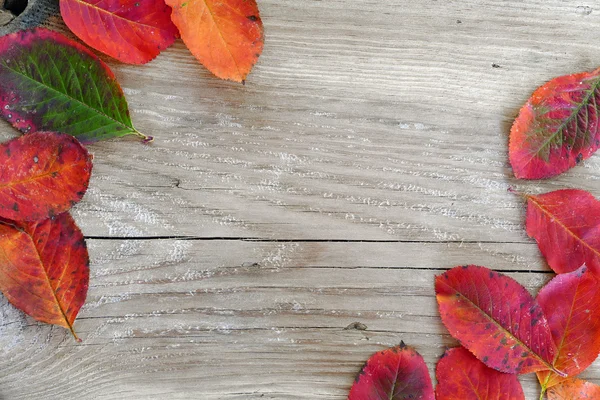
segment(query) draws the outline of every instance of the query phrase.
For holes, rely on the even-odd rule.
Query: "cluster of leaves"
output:
[[[12,304],[37,320],[65,327],[74,334],[73,323],[87,295],[89,276],[89,259],[83,235],[67,211],[83,197],[88,186],[92,167],[92,158],[81,144],[132,134],[151,140],[133,128],[123,92],[107,65],[83,46],[57,33],[44,29],[36,29],[0,37],[0,114],[16,128],[26,134],[0,146],[0,290]]]
[[[540,399],[547,395],[549,400],[600,399],[600,386],[575,378],[596,360],[600,352],[600,201],[584,190],[568,189],[537,195],[527,195],[526,230],[529,236],[535,239],[548,264],[558,275],[542,288],[535,299],[523,286],[511,278],[483,267],[471,265],[456,267],[436,277],[435,288],[441,319],[452,336],[462,345],[447,351],[437,364],[436,377],[438,382],[435,392],[423,358],[415,351],[403,344],[373,355],[360,372],[349,394],[349,400],[394,400],[407,399],[440,400],[463,399],[516,400],[525,399],[517,374],[536,373],[542,389]],[[509,158],[516,178],[537,179],[552,177],[565,171],[591,156],[600,146],[600,69],[590,73],[582,73],[556,78],[536,90],[521,110],[511,130],[509,149]]]
[[[60,11],[65,22],[72,32],[88,45],[125,63],[136,64],[144,64],[155,58],[162,50],[168,47],[180,36],[195,57],[209,70],[219,78],[243,82],[257,60],[263,49],[263,28],[256,0],[135,0],[60,0]]]

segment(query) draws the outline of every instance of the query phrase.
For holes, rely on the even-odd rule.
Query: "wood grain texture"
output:
[[[535,88],[554,76],[596,68],[600,63],[600,9],[595,2],[572,3],[560,0],[362,1],[333,0],[321,1],[261,0],[259,4],[266,34],[265,51],[244,86],[215,79],[197,63],[180,41],[144,67],[126,66],[107,59],[125,89],[136,128],[156,140],[149,146],[129,139],[90,145],[95,165],[89,191],[72,212],[88,239],[92,258],[89,298],[74,326],[85,342],[77,345],[64,330],[39,324],[19,313],[0,297],[0,400],[66,398],[86,399],[344,399],[356,373],[371,353],[404,341],[423,354],[431,371],[446,347],[455,344],[444,329],[437,314],[433,289],[433,275],[458,264],[478,264],[509,273],[534,293],[553,276],[524,230],[524,202],[506,189],[537,193],[568,187],[584,188],[600,198],[600,157],[594,157],[556,179],[539,182],[515,181],[507,161],[508,131],[516,113]],[[532,374],[522,378],[527,399],[538,399],[538,387]],[[600,362],[585,372],[585,378],[600,384]],[[0,128],[3,140],[16,133],[5,123]],[[356,321],[367,325],[367,330],[343,329]]]

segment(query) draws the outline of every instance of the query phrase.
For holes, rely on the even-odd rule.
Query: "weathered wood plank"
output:
[[[92,284],[87,302],[75,326],[84,342],[77,345],[64,329],[39,324],[11,308],[2,298],[0,317],[0,397],[11,399],[71,397],[84,399],[169,398],[241,399],[246,398],[343,399],[355,374],[370,353],[404,340],[422,352],[431,370],[446,347],[455,344],[444,329],[437,314],[433,289],[433,276],[469,257],[470,261],[506,270],[506,244],[490,245],[483,250],[478,244],[465,244],[461,248],[445,244],[393,243],[292,243],[186,240],[90,240],[92,263]],[[508,273],[534,292],[551,276],[536,256],[535,245],[512,245],[521,262],[512,265],[525,266],[535,272]],[[533,397],[537,386],[530,376],[524,382],[527,393]],[[595,364],[587,374],[594,380],[600,375],[600,364]],[[367,326],[367,330],[344,329],[357,320]]]
[[[93,259],[90,296],[75,326],[85,341],[76,345],[64,330],[35,323],[0,299],[0,400],[67,397],[83,399],[344,399],[356,372],[371,353],[404,340],[424,354],[431,372],[444,347],[455,343],[444,331],[436,312],[432,276],[455,264],[478,263],[509,273],[535,293],[551,276],[523,229],[523,202],[506,189],[537,192],[575,186],[599,194],[600,158],[595,157],[558,178],[541,182],[520,182],[513,178],[506,158],[507,132],[518,109],[536,87],[553,76],[596,68],[600,62],[600,11],[595,3],[577,4],[560,0],[367,1],[320,1],[260,0],[267,38],[265,51],[245,86],[216,80],[203,70],[180,42],[146,66],[127,66],[108,60],[125,88],[136,127],[156,140],[148,146],[129,139],[90,145],[95,164],[90,190],[73,212],[88,238]],[[523,379],[528,399],[537,399],[536,381],[530,376]],[[600,383],[600,365],[596,362],[585,375]],[[356,320],[368,325],[367,331],[343,330]],[[4,139],[16,134],[3,122],[0,135]]]

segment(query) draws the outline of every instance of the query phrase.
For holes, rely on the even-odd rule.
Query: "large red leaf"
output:
[[[219,78],[242,82],[255,64],[263,48],[263,27],[258,8],[255,0],[165,0],[173,9],[172,20],[179,29],[181,37],[194,56],[209,70]]]
[[[483,267],[473,265],[454,268],[437,277],[435,283],[436,295],[442,320],[452,336],[456,338],[480,360],[490,367],[502,372],[523,374],[543,370],[553,369],[551,364],[556,350],[548,324],[541,308],[527,290],[513,279]]]
[[[18,223],[5,220],[0,222],[0,290],[12,304],[37,320],[67,328],[74,334],[73,323],[86,298],[89,278],[89,258],[83,235],[67,212],[53,218],[38,222],[26,223]]]
[[[0,217],[16,220],[41,220],[66,211],[83,197],[88,186],[92,167],[91,157],[83,146],[74,137],[64,134],[39,132],[18,137],[0,146]]]
[[[348,400],[434,400],[434,393],[432,383],[424,360],[415,350],[401,343],[400,345],[374,354],[363,367],[349,393]]]
[[[536,240],[543,255],[552,269],[558,273],[572,272],[585,264],[596,273],[600,273],[600,202],[589,193],[583,190],[567,189],[552,192],[536,196],[527,196],[528,202],[526,222],[527,233]]]
[[[558,351],[553,362],[554,367],[570,376],[577,375],[588,367],[597,357],[600,352],[600,280],[584,266],[578,270],[567,274],[558,275],[538,292],[537,300],[546,316]],[[538,372],[538,377],[543,388],[551,387],[565,379],[549,371]]]
[[[549,389],[547,394],[548,400],[596,400],[600,399],[600,386],[593,384],[589,382],[577,379],[572,379],[565,381],[560,384]]]
[[[516,375],[499,372],[486,366],[478,360],[465,348],[460,347],[447,350],[438,363],[436,369],[436,375],[438,383],[436,389],[436,400],[525,400],[524,393]]]
[[[67,26],[82,40],[88,45],[125,63],[138,64],[146,63],[154,58],[164,49],[171,45],[178,36],[178,31],[171,21],[171,9],[161,0],[60,0],[60,11]]]
[[[580,73],[556,78],[537,89],[521,110],[511,129],[509,148],[509,158],[516,178],[533,179],[547,178],[561,173],[574,166],[582,160],[589,158],[600,146],[599,106],[600,102],[600,69],[590,73]]]

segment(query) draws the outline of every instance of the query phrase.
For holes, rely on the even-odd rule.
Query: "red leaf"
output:
[[[511,278],[482,267],[471,265],[452,269],[436,278],[436,295],[442,320],[452,336],[456,338],[480,360],[490,367],[502,372],[523,374],[536,371],[552,369],[551,363],[556,350],[547,321],[541,308],[525,288]]]
[[[66,211],[83,197],[88,186],[92,167],[91,158],[86,149],[74,138],[65,134],[39,132],[22,136],[0,145],[0,217],[16,220],[41,220]]]
[[[166,0],[167,4],[173,7],[172,20],[179,29],[183,41],[197,59],[209,70],[219,78],[242,82],[255,64],[263,48],[263,27],[258,8],[255,0],[231,0],[227,1],[213,0]]]
[[[600,102],[600,69],[590,73],[580,73],[556,78],[537,89],[521,110],[511,129],[509,148],[509,157],[516,178],[537,179],[550,177],[561,173],[574,166],[582,160],[589,158],[600,146],[599,106]]]
[[[552,269],[557,273],[572,272],[585,264],[596,273],[600,273],[600,202],[589,193],[582,190],[566,189],[535,196],[527,196],[528,202],[526,222],[526,227],[528,235],[536,240],[543,255]]]
[[[0,290],[13,305],[39,321],[64,327],[70,330],[75,335],[72,326],[80,308],[84,304],[88,288],[89,274],[89,258],[83,235],[69,214],[63,213],[53,219],[23,224],[6,221],[0,222]]]
[[[548,400],[596,400],[600,399],[600,386],[578,379],[572,379],[565,381],[560,384],[549,389],[548,394]]]
[[[595,275],[588,271],[585,266],[575,272],[559,275],[542,288],[537,297],[538,302],[547,317],[554,341],[558,349],[553,363],[554,367],[570,376],[577,375],[588,367],[597,357],[600,352],[600,302],[600,281]],[[553,386],[565,379],[549,371],[538,372],[538,378],[544,388]]]
[[[428,371],[423,359],[415,350],[401,343],[400,345],[374,354],[363,367],[349,393],[348,400],[434,400],[434,391]]]
[[[524,394],[516,375],[503,373],[487,367],[464,348],[458,347],[446,351],[444,355],[437,364],[436,373],[438,384],[436,388],[436,400],[525,400]]]
[[[88,45],[125,63],[142,64],[154,59],[160,52],[170,46],[178,36],[178,31],[171,21],[171,9],[161,0],[60,0],[60,8],[62,16],[67,26],[83,41]]]

